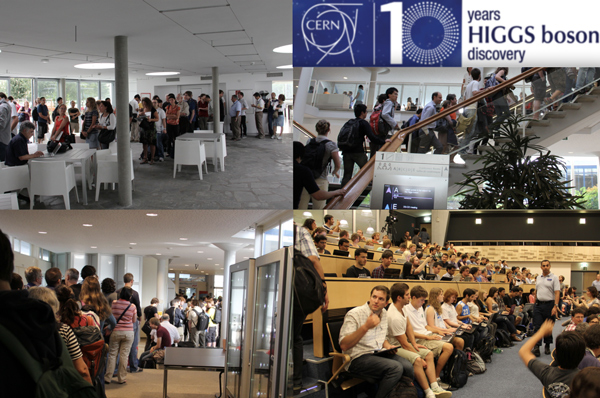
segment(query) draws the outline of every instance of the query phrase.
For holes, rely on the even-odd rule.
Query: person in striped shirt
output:
[[[582,323],[584,320],[586,309],[583,307],[577,307],[573,312],[571,321],[567,326],[564,331],[574,331],[578,325]]]

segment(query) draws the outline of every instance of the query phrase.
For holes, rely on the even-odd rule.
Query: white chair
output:
[[[29,188],[29,170],[27,165],[17,166],[5,166],[4,162],[0,162],[0,194],[7,192],[17,191],[17,194],[20,190]]]
[[[33,209],[35,195],[42,196],[63,196],[66,210],[70,210],[69,192],[75,188],[77,202],[79,202],[79,198],[75,180],[74,165],[68,165],[63,161],[35,161],[29,162],[31,179],[29,191],[31,209]]]
[[[200,180],[203,180],[202,169],[202,165],[203,163],[207,174],[208,174],[205,146],[198,140],[185,140],[177,139],[175,142],[175,150],[174,167],[173,178],[175,178],[177,171],[181,172],[181,165],[198,165]]]
[[[109,150],[114,154],[118,153],[117,152],[117,143],[118,142],[114,141],[110,143],[109,144]]]
[[[114,188],[114,184],[118,183],[118,165],[117,156],[111,153],[110,149],[108,150],[96,151],[97,158],[96,189],[96,196],[95,200],[98,201],[99,198],[100,186],[103,182],[105,185],[105,189],[107,189],[107,183],[112,183]],[[131,161],[131,180],[134,180],[133,158],[132,153],[130,149]]]
[[[13,192],[14,193],[4,194],[0,194],[0,210],[19,210],[19,207],[17,193]]]
[[[221,133],[221,137],[217,145],[217,154],[220,167],[221,171],[225,170],[224,162],[225,164],[225,156],[227,156],[226,149],[226,142],[225,135]],[[205,146],[207,155],[207,160],[211,160],[211,164],[215,165],[215,170],[218,170],[216,160],[213,155],[214,153],[214,142],[204,142]]]

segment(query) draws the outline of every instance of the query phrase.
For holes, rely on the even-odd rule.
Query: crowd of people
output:
[[[509,289],[494,286],[480,290],[469,287],[460,292],[453,288],[434,287],[427,291],[424,286],[397,282],[390,288],[381,284],[372,288],[368,302],[347,312],[339,336],[340,347],[352,360],[345,370],[378,383],[376,397],[388,397],[401,383],[402,376],[407,377],[422,389],[426,398],[451,396],[456,383],[448,378],[448,363],[454,364],[459,350],[467,355],[468,373],[478,373],[478,366],[470,362],[475,355],[488,362],[493,354],[527,339],[518,352],[525,364],[544,386],[546,397],[560,397],[555,392],[572,393],[571,397],[588,397],[581,390],[581,384],[590,389],[590,374],[597,374],[589,367],[600,367],[597,357],[600,352],[600,302],[595,285],[587,288],[585,297],[578,297],[562,278],[550,273],[550,261],[544,260],[541,264],[542,274],[533,276],[527,268],[511,268],[501,259],[491,269],[489,261],[478,252],[460,254],[448,242],[441,247],[431,243],[427,231],[416,229],[413,234],[406,232],[399,249],[393,250],[391,241],[376,231],[369,239],[359,229],[354,233],[342,230],[332,215],[325,215],[323,225],[319,227],[314,219],[306,219],[302,226],[296,225],[295,248],[309,259],[318,273],[324,275],[321,254],[332,254],[326,249],[327,235],[339,238],[338,250],[347,251],[354,246],[354,263],[343,276],[381,278],[394,261],[404,264],[401,278],[439,280],[444,267],[448,272],[443,276],[446,280],[511,283]],[[552,365],[538,361],[540,341],[545,340],[548,356],[554,322],[561,315],[573,315],[565,324],[565,330],[557,339]],[[365,268],[367,249],[375,251],[374,244],[382,244],[381,265],[371,272]],[[302,338],[298,335],[299,325],[304,319],[294,316],[294,362],[301,364]],[[554,304],[555,289],[560,301],[551,317],[544,318],[544,306],[549,300]],[[526,294],[520,284],[535,283],[537,287]],[[301,388],[301,376],[295,373],[294,380],[297,390]],[[330,298],[326,292],[322,310],[327,311]],[[374,354],[378,350],[392,350],[388,356]],[[418,256],[422,251],[428,251],[427,260]],[[435,278],[421,278],[426,275],[435,275]],[[482,275],[481,265],[487,265]],[[596,282],[600,286],[600,273]],[[460,275],[453,275],[457,269]]]

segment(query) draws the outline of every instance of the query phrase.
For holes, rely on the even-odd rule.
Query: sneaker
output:
[[[277,136],[277,139],[280,140],[283,138],[281,136]]]
[[[136,373],[143,372],[143,369],[141,368],[136,368],[138,369],[131,370],[130,373]]]
[[[450,387],[450,385],[446,383],[442,382],[440,378],[437,378],[437,382],[440,388],[445,389],[443,390],[448,390]]]
[[[161,158],[158,159],[159,162],[164,162],[165,159],[161,157]]]
[[[432,390],[430,388],[425,395],[425,398],[436,398],[436,396]]]
[[[276,136],[274,135],[270,137],[272,138],[270,139],[276,139]]]
[[[434,393],[436,398],[450,398],[452,395],[452,393],[443,389],[440,387],[436,388],[438,389],[431,389],[433,393]]]
[[[503,351],[499,348],[495,348],[493,351],[494,353],[501,354]]]

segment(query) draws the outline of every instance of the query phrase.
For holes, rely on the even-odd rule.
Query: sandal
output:
[[[146,164],[149,162],[147,161],[149,160],[145,159],[139,164]]]

